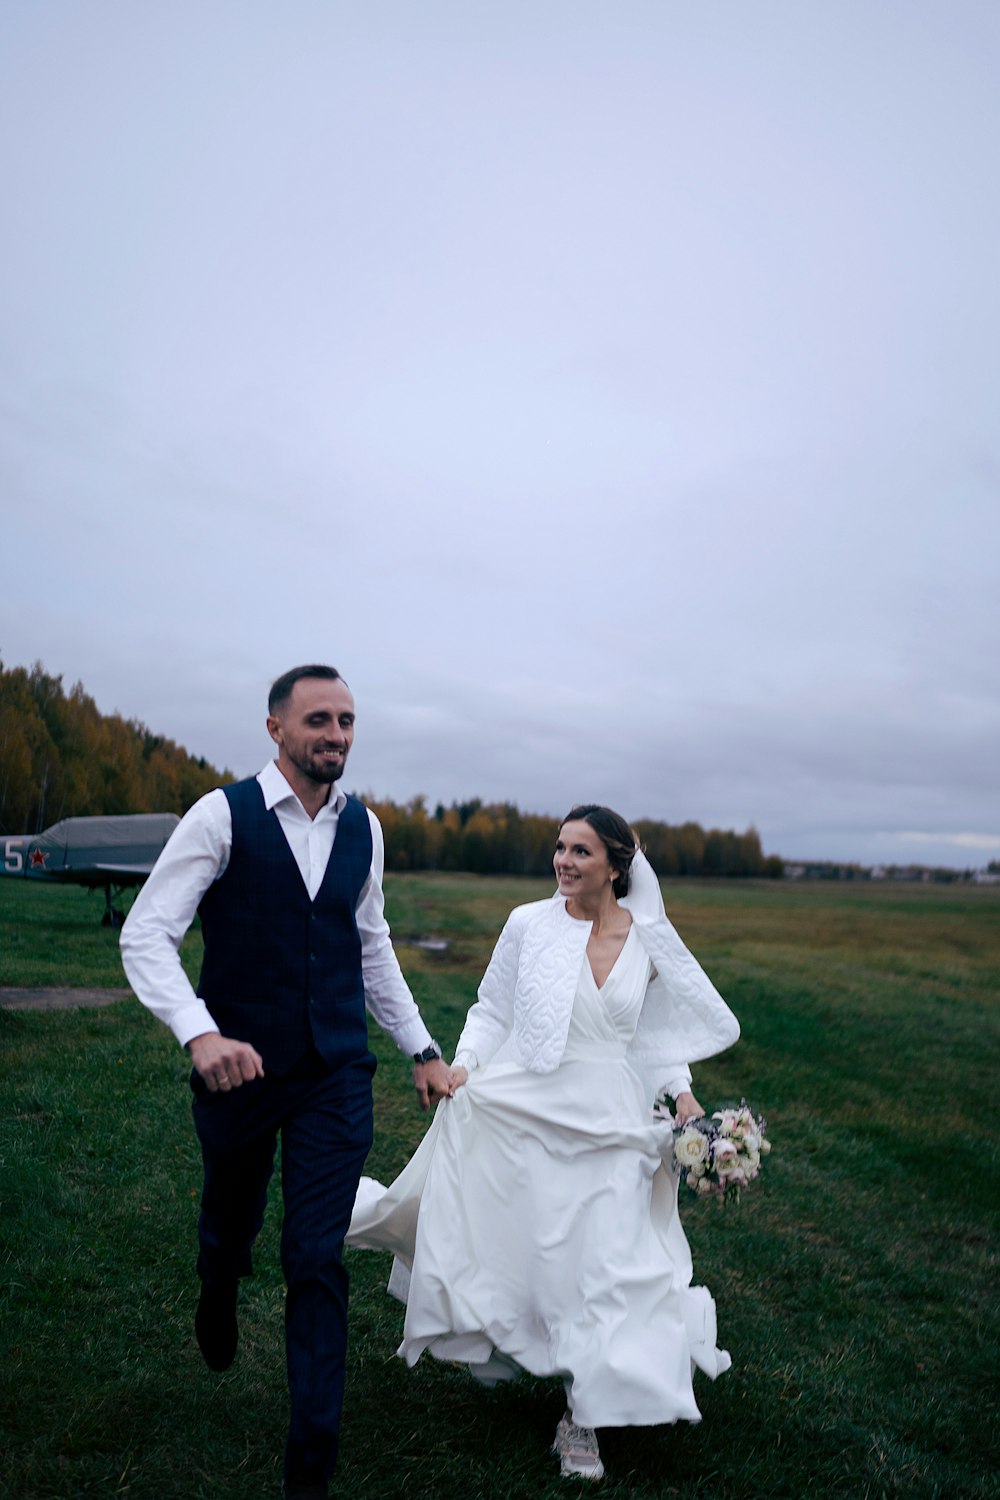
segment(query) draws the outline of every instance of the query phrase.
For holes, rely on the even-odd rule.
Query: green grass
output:
[[[702,1500],[969,1499],[1000,1495],[993,1471],[997,1394],[1000,1116],[991,1102],[1000,1069],[1000,897],[988,888],[692,883],[664,886],[670,915],[742,1020],[738,1047],[696,1069],[695,1088],[706,1106],[746,1096],[768,1114],[775,1152],[738,1211],[684,1205],[697,1273],[713,1290],[734,1369],[715,1384],[696,1378],[702,1425],[612,1432],[603,1436],[608,1495]],[[53,1013],[0,1012],[2,1200],[0,1207],[0,1494],[31,1500],[127,1495],[136,1500],[256,1500],[277,1494],[285,1418],[277,1193],[259,1245],[256,1276],[242,1294],[240,1359],[223,1378],[203,1368],[191,1335],[199,1162],[188,1113],[185,1058],[135,1001],[99,1010]],[[555,1497],[580,1492],[560,1479],[546,1450],[562,1406],[559,1383],[527,1381],[488,1395],[459,1371],[426,1358],[410,1373],[395,1356],[403,1310],[384,1294],[388,1257],[352,1253],[352,1346],[338,1492],[353,1497]],[[443,959],[401,945],[401,961],[436,1036],[451,1047],[509,906],[548,893],[549,882],[424,875],[390,877],[387,907],[396,934],[447,934],[453,944]],[[0,984],[120,986],[115,935],[99,926],[100,906],[81,892],[0,881]],[[386,1180],[402,1166],[427,1124],[411,1100],[406,1062],[377,1034],[377,1136],[369,1170]],[[197,965],[196,933],[184,956]]]

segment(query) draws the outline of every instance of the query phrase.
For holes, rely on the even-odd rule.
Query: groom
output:
[[[191,1055],[194,1121],[203,1152],[204,1182],[199,1228],[201,1293],[194,1327],[202,1353],[212,1370],[226,1370],[237,1354],[237,1281],[252,1272],[251,1248],[261,1226],[279,1133],[284,1207],[281,1252],[286,1286],[286,1350],[291,1413],[284,1468],[286,1500],[323,1500],[336,1460],[345,1372],[348,1280],[341,1253],[362,1168],[372,1140],[372,1055],[368,1046],[365,1007],[414,1061],[414,1079],[421,1107],[453,1091],[451,1072],[426,1029],[394,956],[383,911],[383,840],[377,817],[338,789],[355,732],[354,698],[334,667],[313,665],[294,668],[273,683],[266,726],[278,752],[258,776],[208,793],[181,820],[134,905],[120,937],[124,967],[137,997],[172,1030]],[[196,995],[181,966],[177,949],[197,910],[206,948]]]

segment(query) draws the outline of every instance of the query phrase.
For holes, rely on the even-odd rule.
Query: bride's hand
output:
[[[675,1097],[675,1117],[678,1124],[683,1125],[688,1119],[701,1118],[704,1114],[704,1110],[691,1091],[683,1091]]]
[[[466,1083],[468,1078],[468,1072],[463,1066],[453,1066],[451,1070],[451,1092],[453,1097],[455,1091]]]

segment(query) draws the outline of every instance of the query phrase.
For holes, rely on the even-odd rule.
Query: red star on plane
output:
[[[30,855],[30,868],[34,870],[40,868],[44,869],[46,865],[48,857],[48,853],[35,848]]]

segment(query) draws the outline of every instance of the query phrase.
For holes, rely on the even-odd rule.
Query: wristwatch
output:
[[[437,1043],[432,1040],[428,1046],[421,1052],[413,1054],[413,1061],[418,1064],[428,1063],[433,1060],[439,1060],[443,1056]]]

